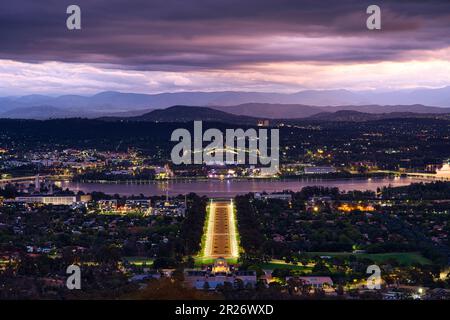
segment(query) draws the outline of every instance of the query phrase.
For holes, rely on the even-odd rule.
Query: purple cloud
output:
[[[366,1],[321,1],[319,6],[317,1],[279,0],[178,0],[160,1],[139,0],[129,1],[107,0],[80,0],[76,2],[82,9],[82,31],[69,32],[65,27],[65,9],[72,1],[51,0],[39,1],[17,0],[0,4],[0,58],[31,62],[53,61],[91,63],[107,63],[117,67],[144,70],[169,70],[220,69],[239,68],[243,65],[263,63],[290,62],[329,63],[369,62],[410,59],[413,52],[443,49],[449,47],[450,7],[447,1],[407,1],[395,3],[384,1],[378,1],[382,9],[383,28],[382,32],[372,32],[365,29],[366,7],[372,2]],[[338,36],[340,45],[329,47]]]

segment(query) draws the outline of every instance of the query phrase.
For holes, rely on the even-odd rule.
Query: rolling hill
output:
[[[314,115],[302,120],[326,121],[349,122],[359,122],[380,120],[389,119],[407,119],[414,118],[421,119],[428,118],[435,119],[450,120],[450,113],[444,114],[440,113],[440,114],[423,113],[403,112],[379,113],[366,113],[350,110],[342,110],[334,112],[325,112]]]
[[[206,107],[186,106],[174,106],[166,109],[160,109],[149,112],[142,115],[131,117],[107,117],[101,118],[102,120],[113,121],[131,121],[164,122],[188,122],[198,120],[213,122],[233,123],[254,125],[258,122],[258,118],[236,115]]]
[[[238,115],[207,107],[187,106],[175,106],[165,109],[160,109],[149,112],[142,115],[130,117],[105,117],[100,119],[108,121],[136,121],[140,122],[144,121],[151,122],[189,122],[199,120],[210,122],[217,122],[250,125],[255,125],[263,117],[253,117],[245,115]],[[450,120],[450,112],[446,113],[424,113],[402,112],[378,113],[368,113],[351,110],[341,110],[333,112],[320,112],[307,117],[291,119],[271,119],[271,124],[274,125],[285,122],[292,123],[311,121],[338,121],[355,122],[402,118],[426,118]],[[254,112],[255,115],[261,115],[261,112]]]

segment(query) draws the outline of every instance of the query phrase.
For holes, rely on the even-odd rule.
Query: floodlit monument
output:
[[[214,265],[212,269],[212,271],[214,274],[219,273],[229,273],[230,271],[229,267],[225,259],[221,257],[220,257],[215,260]]]

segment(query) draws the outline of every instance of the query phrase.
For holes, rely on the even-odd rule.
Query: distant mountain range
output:
[[[269,93],[228,91],[224,92],[189,92],[150,94],[123,93],[114,91],[104,92],[92,96],[66,95],[55,97],[40,95],[30,95],[19,97],[0,97],[0,117],[15,118],[37,118],[41,119],[58,117],[84,117],[91,118],[114,115],[118,113],[134,115],[143,114],[152,110],[166,108],[177,105],[208,106],[228,113],[269,118],[300,118],[309,116],[322,112],[332,112],[340,110],[352,110],[371,113],[402,112],[433,113],[442,113],[439,108],[450,107],[450,86],[437,89],[420,88],[385,92],[379,91],[321,90],[308,90],[295,93]]]
[[[305,118],[320,113],[329,111],[329,109],[325,107],[320,107],[297,104],[280,104],[258,103],[249,103],[233,106],[212,106],[212,108],[234,114],[236,115],[247,116],[272,119],[277,119],[284,118],[288,119]]]
[[[321,107],[293,104],[286,105],[284,104],[250,103],[235,106],[217,107],[211,107],[219,110],[238,115],[249,116],[257,116],[261,118],[276,119],[284,118],[285,119],[293,119],[306,118],[323,113],[333,113],[344,110],[373,114],[400,113],[434,114],[441,114],[450,113],[450,108],[432,107],[421,105],[383,105],[339,106],[325,106]]]

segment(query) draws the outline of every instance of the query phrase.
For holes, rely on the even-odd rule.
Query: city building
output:
[[[335,173],[337,172],[335,168],[330,166],[315,166],[313,167],[305,167],[304,172],[306,174],[326,174]]]
[[[269,120],[265,119],[261,119],[263,120],[258,120],[257,125],[259,127],[268,127],[270,123]]]
[[[307,285],[309,285],[313,288],[319,288],[332,287],[334,283],[330,277],[322,276],[300,276],[294,278],[297,279],[303,282]],[[288,281],[293,277],[286,277],[286,281]]]
[[[16,202],[31,203],[37,203],[57,205],[71,205],[78,202],[85,202],[90,201],[90,196],[78,196],[72,195],[74,196],[42,195],[34,195],[32,196],[24,196],[16,197],[14,201]]]
[[[167,199],[164,201],[156,201],[153,207],[152,208],[152,214],[155,215],[180,216],[184,216],[186,211],[186,205],[185,201],[178,201],[174,200],[170,201]]]
[[[269,194],[255,193],[254,198],[255,196],[255,199],[261,200],[276,199],[286,201],[291,201],[292,199],[292,195],[288,193],[273,193]]]
[[[441,169],[437,170],[436,175],[437,178],[449,179],[450,181],[450,161],[447,161],[442,167]]]
[[[257,282],[256,272],[252,270],[238,271],[232,271],[224,258],[217,258],[210,271],[206,270],[186,269],[185,272],[185,282],[190,286],[200,290],[215,290],[218,286],[222,286],[226,283],[231,283],[234,287],[240,281],[244,287],[254,287]]]
[[[116,211],[118,207],[118,205],[117,200],[113,199],[114,200],[99,200],[97,203],[99,210],[103,212],[109,212]]]
[[[151,200],[147,199],[139,199],[137,200],[126,200],[125,205],[125,207],[124,207],[126,211],[134,211],[141,212],[145,214],[150,214],[151,212]]]

